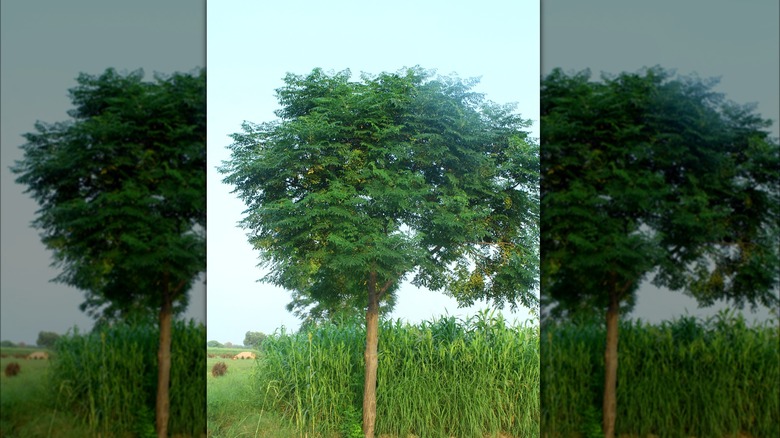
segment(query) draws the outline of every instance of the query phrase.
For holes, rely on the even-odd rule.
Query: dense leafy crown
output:
[[[545,295],[569,310],[605,305],[609,290],[615,291],[630,305],[641,279],[652,272],[655,284],[684,290],[706,305],[724,297],[741,305],[746,302],[778,306],[778,224],[780,220],[780,149],[765,129],[771,124],[753,113],[751,106],[737,106],[711,90],[715,83],[694,78],[677,78],[658,67],[635,74],[626,73],[592,82],[588,71],[568,75],[557,69],[543,79],[541,91],[542,111],[542,170],[541,199],[544,216],[542,239],[542,288]]]
[[[414,273],[413,283],[435,289],[445,288],[466,304],[483,297],[502,303],[533,305],[538,273],[538,149],[522,130],[529,123],[512,112],[512,107],[492,104],[470,90],[475,82],[443,77],[433,78],[429,72],[415,68],[350,81],[349,70],[329,75],[317,68],[307,76],[288,75],[277,94],[281,107],[276,122],[243,125],[243,133],[233,134],[232,158],[219,169],[248,207],[242,225],[250,231],[249,238],[271,268],[265,280],[297,292],[303,303],[343,303],[366,294],[365,284],[373,271],[379,284],[392,292],[407,274]]]
[[[41,230],[43,243],[54,251],[55,263],[64,269],[56,280],[89,292],[82,308],[98,308],[107,303],[106,314],[129,313],[158,305],[160,293],[173,292],[181,305],[186,305],[187,291],[196,275],[205,269],[205,72],[157,77],[154,82],[144,82],[141,69],[124,76],[109,68],[99,76],[80,74],[70,96],[75,108],[69,111],[72,121],[51,124],[36,122],[34,133],[25,134],[24,157],[11,168],[41,207],[33,224]]]

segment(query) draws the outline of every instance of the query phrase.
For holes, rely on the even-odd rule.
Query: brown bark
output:
[[[375,272],[371,272],[368,284],[369,300],[366,318],[366,346],[364,358],[365,358],[365,376],[363,410],[363,431],[366,438],[374,438],[374,434],[376,415],[376,388],[378,361],[378,306],[379,296],[377,290],[377,278]]]
[[[613,438],[615,433],[616,407],[616,388],[618,357],[618,330],[619,308],[619,299],[618,292],[613,289],[610,293],[610,299],[606,317],[607,335],[607,339],[605,353],[605,383],[603,407],[603,425],[605,438]]]
[[[156,405],[156,426],[158,438],[167,438],[168,434],[169,408],[169,393],[171,362],[172,320],[173,300],[167,284],[166,284],[159,316],[160,334],[158,356],[158,379]]]

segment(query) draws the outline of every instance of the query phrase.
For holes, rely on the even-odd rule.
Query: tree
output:
[[[620,309],[631,309],[639,283],[650,275],[655,285],[681,290],[707,305],[724,298],[741,307],[746,303],[777,307],[780,207],[780,147],[770,139],[766,129],[770,124],[747,107],[733,104],[711,90],[716,82],[690,78],[677,78],[657,66],[635,74],[625,73],[593,82],[588,71],[568,75],[557,69],[542,79],[541,96],[542,181],[541,198],[544,219],[542,239],[542,300],[557,304],[550,312],[554,316],[595,309],[606,314],[605,384],[603,406],[605,437],[615,435],[618,326]]]
[[[53,348],[58,338],[59,339],[60,335],[54,332],[40,331],[36,343],[37,346],[47,348]]]
[[[244,346],[249,347],[255,348],[259,348],[266,336],[263,332],[256,332],[248,331],[245,336],[243,343]]]
[[[354,319],[363,313],[365,305],[360,296],[345,294],[339,296],[340,301],[331,301],[327,300],[319,301],[309,295],[304,291],[292,291],[292,300],[285,308],[301,320],[300,330],[309,330],[320,324],[327,322],[335,324],[340,324]],[[380,317],[389,314],[395,306],[396,298],[394,294],[385,294],[380,298],[379,313]]]
[[[41,207],[32,225],[40,229],[43,243],[54,252],[54,265],[63,268],[55,280],[84,290],[86,299],[81,307],[93,316],[105,318],[133,318],[157,311],[160,332],[158,363],[158,390],[156,402],[156,427],[159,436],[167,436],[170,371],[171,320],[175,310],[186,307],[190,288],[198,274],[205,270],[205,126],[205,70],[192,74],[176,73],[168,77],[157,76],[153,82],[144,82],[142,70],[123,75],[110,68],[98,76],[79,74],[76,87],[69,91],[74,108],[68,112],[73,120],[52,124],[37,122],[34,133],[25,134],[24,157],[11,168]]]
[[[374,437],[379,303],[392,303],[400,283],[411,274],[414,284],[436,290],[445,289],[463,304],[486,298],[497,304],[536,306],[535,290],[538,280],[538,149],[523,130],[529,123],[513,113],[513,107],[495,105],[469,90],[476,82],[432,75],[418,67],[375,76],[363,75],[360,81],[350,81],[349,70],[329,75],[316,68],[307,76],[288,74],[277,95],[282,108],[276,111],[279,121],[260,124],[244,123],[242,133],[233,134],[232,157],[219,170],[226,175],[224,182],[235,186],[234,192],[249,206],[241,225],[250,231],[249,239],[271,271],[262,279],[292,291],[297,302],[322,305],[325,310],[360,306],[366,313],[365,379],[362,423],[366,437]]]
[[[207,342],[207,347],[218,348],[222,348],[223,346],[222,344],[215,340],[212,340]]]

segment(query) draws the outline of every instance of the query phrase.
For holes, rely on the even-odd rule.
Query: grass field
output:
[[[91,436],[88,427],[57,407],[57,391],[47,386],[47,375],[50,364],[50,360],[35,360],[18,358],[13,356],[32,352],[45,350],[34,348],[3,347],[0,351],[0,355],[7,355],[0,359],[0,366],[4,371],[8,363],[15,362],[20,365],[20,374],[8,378],[3,371],[0,377],[0,436],[26,438],[54,436],[67,438]]]
[[[506,326],[503,320],[486,314],[464,321],[448,317],[414,326],[390,321],[383,322],[380,331],[380,360],[377,407],[377,437],[382,438],[453,437],[506,438],[539,436],[539,328]],[[211,437],[354,437],[361,436],[361,412],[363,364],[362,355],[365,342],[365,333],[360,321],[346,321],[292,334],[283,332],[266,338],[257,360],[236,360],[219,358],[224,350],[210,349],[206,372],[208,376],[208,430]],[[217,362],[225,362],[228,367],[225,377],[213,377],[210,370]]]
[[[300,437],[297,433],[282,421],[279,417],[267,412],[262,412],[259,406],[259,402],[253,394],[251,386],[251,377],[252,371],[255,366],[255,360],[236,360],[219,357],[223,355],[234,355],[242,351],[256,351],[248,349],[230,348],[207,348],[207,354],[215,357],[208,357],[206,366],[207,380],[208,437],[226,437],[295,438]],[[226,375],[219,377],[213,377],[211,373],[212,367],[219,362],[224,362],[228,366]]]

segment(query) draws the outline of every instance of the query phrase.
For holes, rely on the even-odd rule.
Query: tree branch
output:
[[[402,274],[398,273],[395,278],[391,278],[380,287],[378,291],[378,298],[381,299],[393,283],[397,281],[401,276],[401,275]]]

